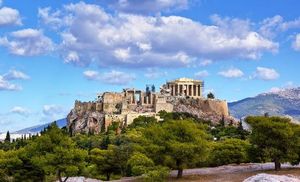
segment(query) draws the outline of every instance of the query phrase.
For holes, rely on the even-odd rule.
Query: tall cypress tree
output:
[[[6,142],[10,142],[11,140],[9,131],[8,130],[4,141]]]

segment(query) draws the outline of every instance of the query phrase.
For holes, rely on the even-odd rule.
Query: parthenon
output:
[[[191,97],[196,98],[202,97],[204,82],[200,80],[196,80],[187,78],[180,78],[172,81],[168,81],[164,86],[168,91],[171,96],[187,96]]]

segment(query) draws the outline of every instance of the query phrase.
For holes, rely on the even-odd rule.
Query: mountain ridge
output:
[[[268,113],[271,115],[275,115],[291,117],[296,120],[300,120],[300,87],[291,88],[281,89],[277,91],[273,92],[268,92],[259,94],[254,97],[250,97],[234,102],[228,103],[230,114],[237,118],[241,118],[250,115],[263,115],[264,113]]]

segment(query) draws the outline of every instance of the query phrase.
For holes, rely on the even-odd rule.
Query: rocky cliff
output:
[[[189,113],[196,116],[201,119],[205,120],[210,121],[214,124],[218,124],[223,119],[225,123],[230,124],[228,123],[237,124],[238,122],[236,119],[229,115],[228,107],[226,101],[219,100],[215,99],[193,99],[189,98],[191,99],[176,99],[172,101],[174,108],[173,112],[184,112]]]
[[[230,124],[228,123],[236,124],[237,120],[229,115],[228,107],[226,101],[219,100],[215,99],[203,99],[197,98],[197,99],[181,97],[171,97],[166,98],[161,104],[158,99],[156,104],[153,105],[154,109],[147,110],[143,109],[140,112],[127,106],[126,112],[122,112],[126,105],[117,102],[112,99],[109,100],[105,99],[101,101],[93,102],[84,102],[76,101],[75,106],[67,116],[67,127],[71,133],[98,133],[107,129],[108,126],[115,122],[119,122],[122,127],[132,122],[132,120],[140,115],[147,116],[156,116],[159,110],[166,110],[170,112],[183,112],[192,114],[200,119],[210,121],[214,124],[218,124],[222,119],[225,123]],[[173,107],[165,107],[169,105]],[[122,101],[121,99],[118,100]],[[137,107],[136,105],[133,106]]]

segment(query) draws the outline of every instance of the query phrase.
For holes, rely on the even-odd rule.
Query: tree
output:
[[[214,143],[212,147],[212,151],[210,153],[210,162],[212,166],[217,166],[229,164],[234,164],[232,163],[238,164],[242,163],[249,162],[248,157],[248,149],[250,148],[250,144],[249,142],[244,140],[231,138],[232,139],[226,139],[222,141],[216,142]]]
[[[198,124],[193,121],[189,120],[172,120],[164,122],[160,125],[154,125],[149,127],[144,130],[142,140],[145,151],[150,158],[154,160],[157,164],[163,163],[179,171],[176,177],[181,178],[183,173],[183,168],[191,167],[197,163],[206,159],[208,153],[207,152],[208,147],[207,136],[203,128],[204,128],[202,124]]]
[[[276,117],[271,117],[258,116],[254,117],[247,117],[245,122],[249,123],[252,129],[252,132],[250,136],[250,141],[253,147],[256,152],[251,152],[254,154],[260,155],[260,158],[265,161],[270,161],[274,162],[275,166],[275,170],[279,170],[281,167],[281,163],[286,162],[290,162],[295,161],[295,159],[299,157],[296,151],[297,143],[295,140],[295,133],[293,129],[293,126],[288,118]],[[257,156],[251,156],[255,158]]]
[[[215,97],[213,93],[211,92],[210,91],[207,95],[207,98],[210,99],[215,99]]]
[[[62,176],[65,176],[64,181],[67,181],[68,177],[76,175],[82,170],[85,165],[85,159],[87,156],[87,152],[83,150],[76,148],[75,144],[68,135],[64,133],[54,124],[52,124],[43,135],[39,137],[30,144],[25,147],[32,155],[31,160],[34,165],[38,166],[46,173],[55,174],[57,179],[62,182],[63,180]]]
[[[10,132],[8,130],[4,141],[6,142],[10,142],[11,140],[10,136]]]
[[[144,154],[140,153],[134,153],[130,158],[127,163],[130,167],[131,169],[132,175],[137,176],[147,173],[150,169],[150,168],[154,166],[154,162],[150,159]]]
[[[116,155],[116,147],[112,145],[109,145],[107,150],[104,150],[96,148],[91,150],[90,155],[90,156],[92,163],[96,165],[97,170],[106,175],[106,180],[109,181],[111,177],[111,174],[115,172],[119,172],[120,171],[120,167],[119,167]]]

